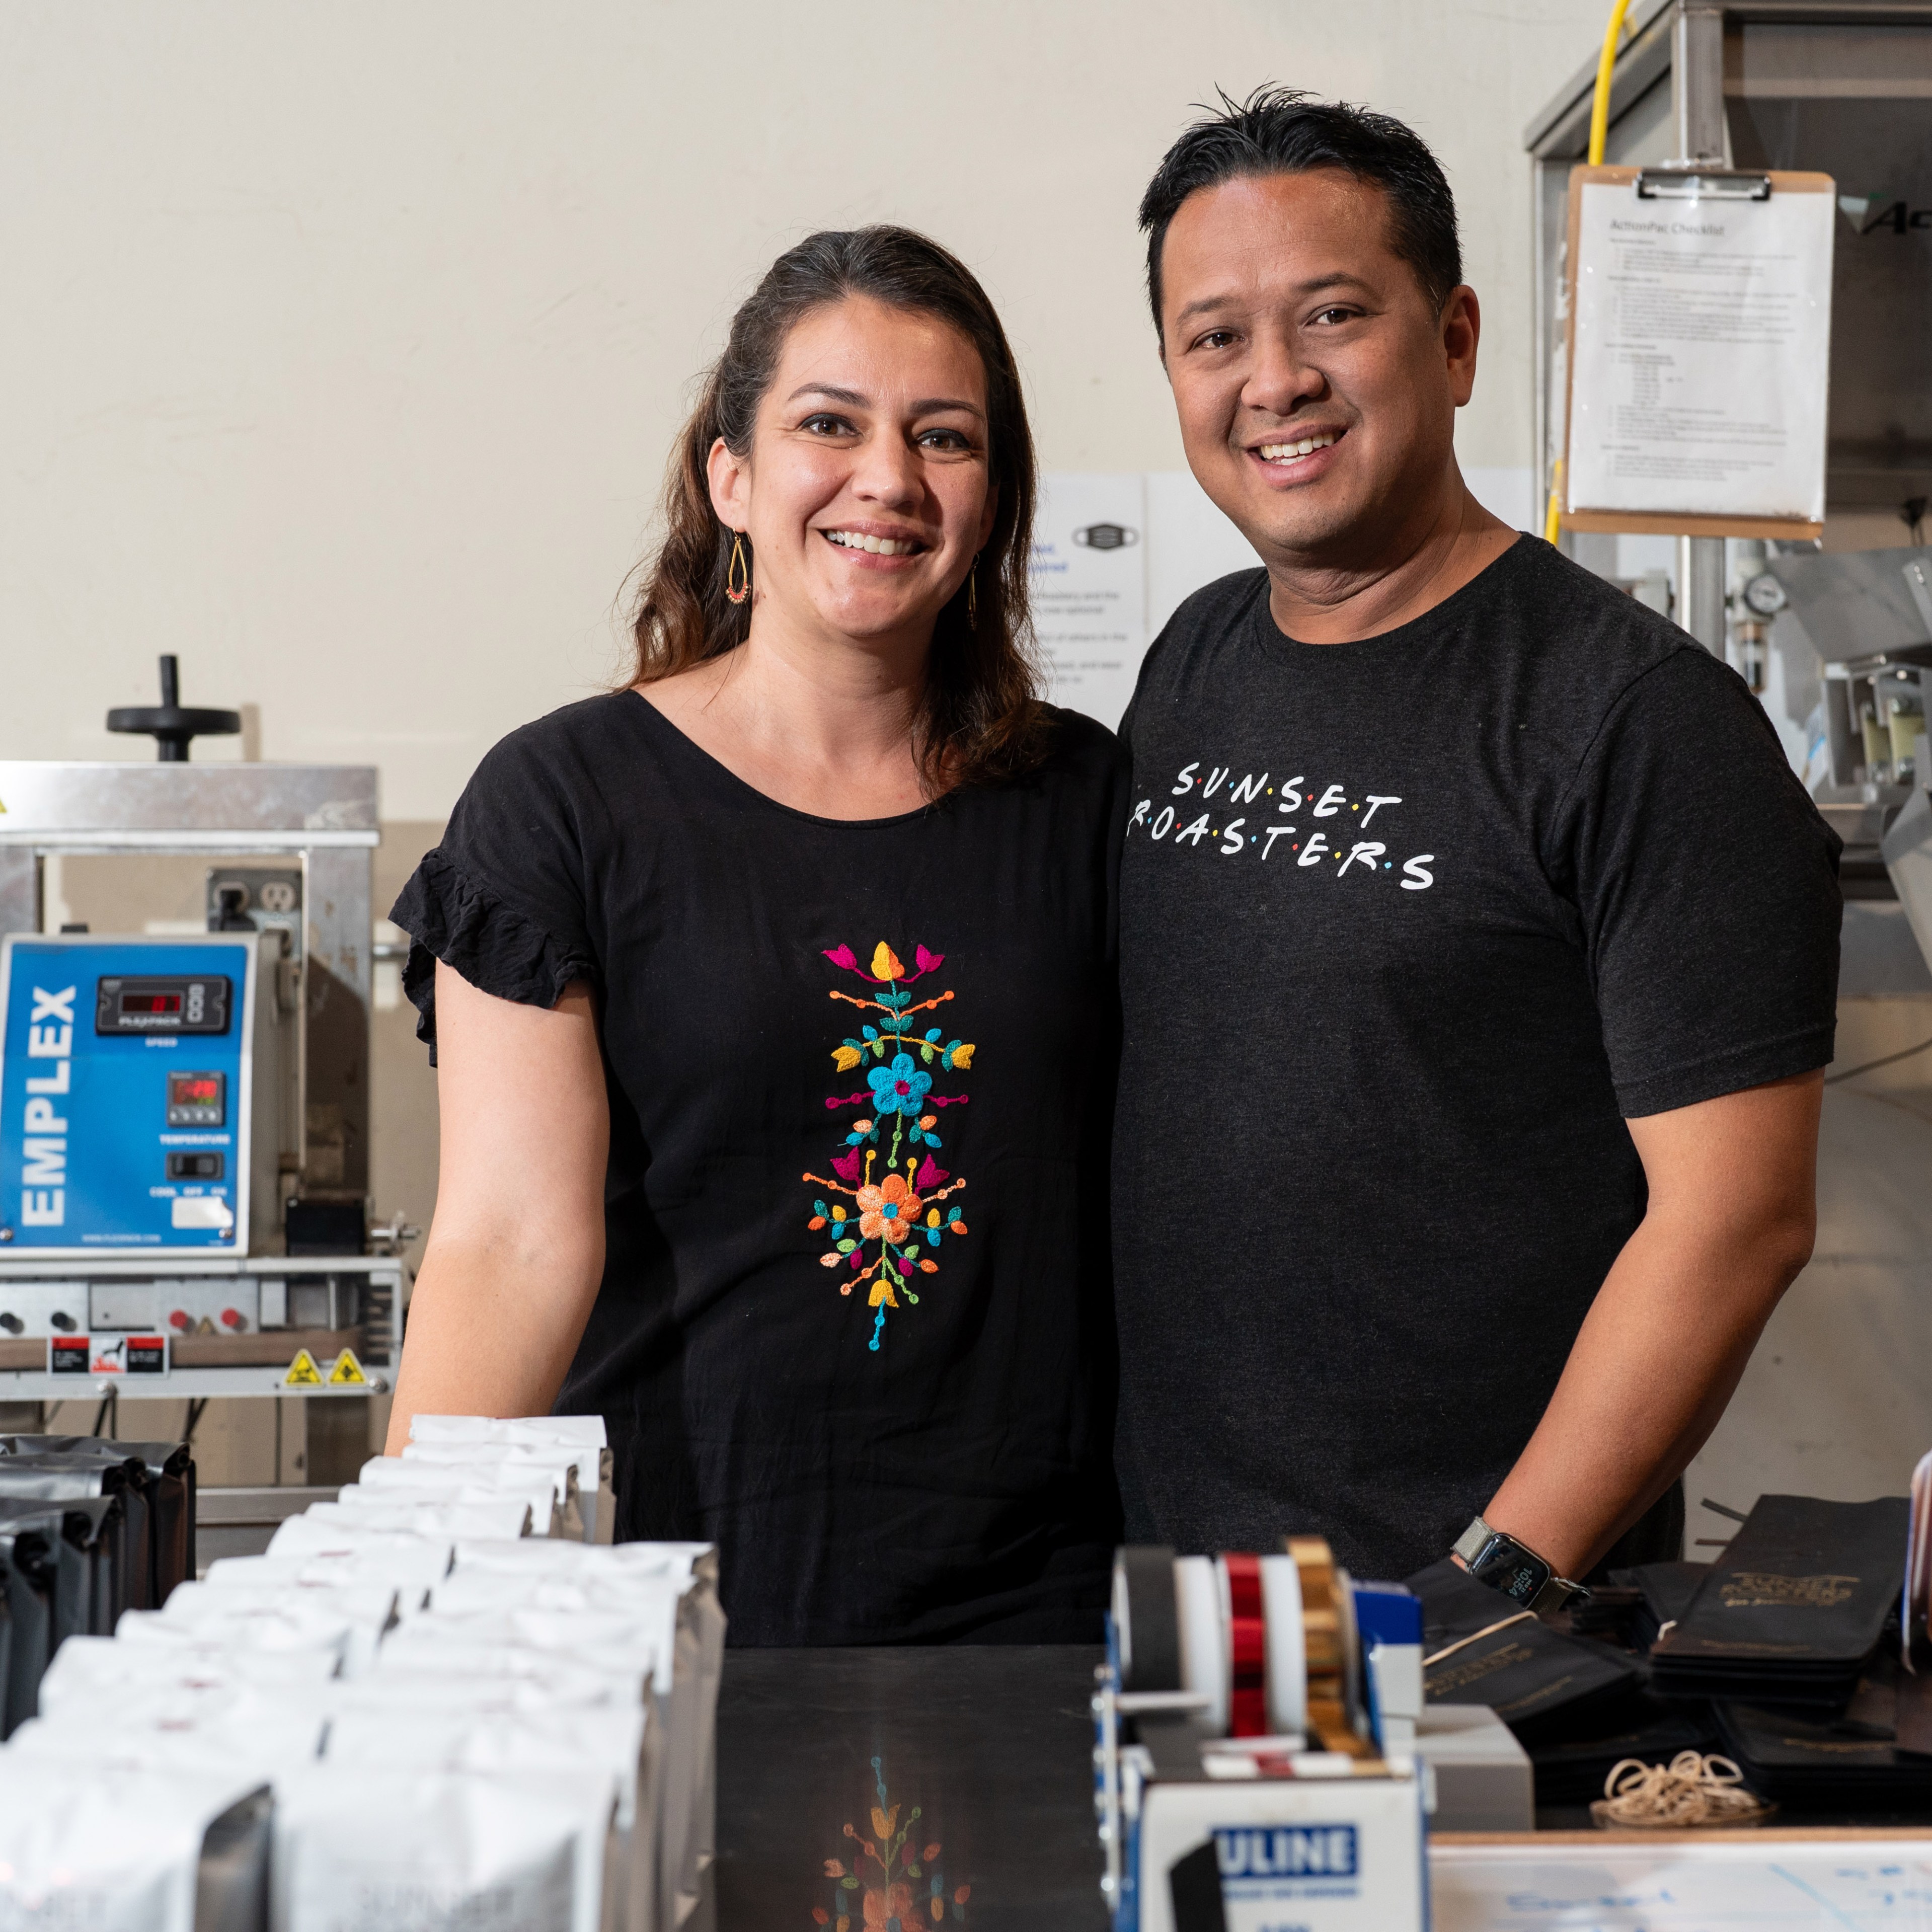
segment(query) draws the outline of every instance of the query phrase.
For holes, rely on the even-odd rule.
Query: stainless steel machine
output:
[[[1833,272],[1827,512],[1895,512],[1914,543],[1932,490],[1932,338],[1925,325],[1932,266],[1932,4],[1910,0],[1636,0],[1612,79],[1606,161],[1637,166],[1702,162],[1742,169],[1820,170],[1836,179],[1840,216]],[[1594,53],[1526,130],[1532,172],[1535,308],[1534,396],[1541,502],[1546,502],[1564,434],[1562,303],[1568,174],[1585,158],[1598,60]],[[1722,538],[1679,539],[1678,620],[1709,649],[1723,653],[1728,592]],[[1606,576],[1611,538],[1568,536],[1565,548]]]
[[[1915,768],[1913,742],[1924,730],[1921,674],[1932,659],[1932,604],[1920,610],[1901,572],[1918,550],[1932,482],[1932,334],[1924,323],[1932,290],[1932,0],[1636,0],[1612,74],[1605,160],[1637,166],[1703,162],[1730,168],[1822,170],[1837,182],[1839,219],[1834,255],[1826,515],[1882,516],[1906,548],[1826,556],[1805,547],[1678,538],[1672,614],[1709,650],[1733,657],[1762,692],[1766,656],[1778,657],[1787,743],[1811,734],[1808,783],[1846,844],[1846,992],[1879,995],[1932,992],[1932,980],[1894,917],[1866,916],[1895,895],[1880,844],[1926,773]],[[1598,58],[1593,54],[1525,131],[1532,171],[1535,308],[1534,396],[1540,501],[1546,501],[1564,436],[1562,301],[1569,173],[1586,157]],[[1616,578],[1616,537],[1565,532],[1564,548],[1600,575]]]
[[[187,740],[232,715],[181,711],[164,668],[164,706],[113,721],[158,738],[157,763],[0,762],[0,927],[10,970],[0,973],[1,1052],[0,1401],[56,1401],[79,1395],[368,1396],[392,1381],[409,1278],[404,1262],[368,1236],[372,861],[380,837],[374,769],[188,761]],[[53,859],[94,854],[206,855],[205,938],[170,933],[45,934],[45,872]]]

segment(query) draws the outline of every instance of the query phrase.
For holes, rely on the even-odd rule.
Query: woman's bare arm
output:
[[[574,983],[549,1010],[505,1000],[481,992],[441,963],[435,976],[441,1141],[437,1203],[422,1268],[413,1292],[386,1449],[400,1454],[416,1413],[526,1415],[548,1411],[578,1346],[600,1284],[604,1258],[604,1193],[609,1134],[608,1098],[591,989]]]

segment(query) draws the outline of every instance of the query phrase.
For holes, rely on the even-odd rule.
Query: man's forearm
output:
[[[1652,1184],[1648,1212],[1610,1270],[1575,1343],[1556,1392],[1530,1442],[1484,1514],[1573,1579],[1583,1575],[1678,1477],[1716,1426],[1780,1296],[1810,1257],[1819,1078],[1811,1075],[1630,1124]]]

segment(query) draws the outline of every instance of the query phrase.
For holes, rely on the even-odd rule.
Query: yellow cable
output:
[[[1606,142],[1609,110],[1613,73],[1629,0],[1614,0],[1602,46],[1593,97],[1587,163],[1592,166],[1602,164]]]
[[[1604,34],[1593,94],[1587,158],[1588,166],[1601,165],[1606,144],[1609,112],[1614,70],[1629,0],[1615,0]],[[1562,464],[1559,460],[1546,518],[1545,538],[1553,545],[1560,538]]]

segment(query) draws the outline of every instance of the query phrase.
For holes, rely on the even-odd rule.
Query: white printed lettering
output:
[[[1223,830],[1223,842],[1219,849],[1224,855],[1232,856],[1241,851],[1246,842],[1240,835],[1240,830],[1245,823],[1245,818],[1238,818],[1232,820]]]
[[[1132,816],[1128,829],[1130,832],[1136,826],[1143,824],[1145,821],[1152,802],[1149,800],[1140,802]]]
[[[27,1078],[25,1082],[26,1091],[30,1094],[65,1095],[70,1090],[70,1078],[72,1064],[70,1058],[56,1061],[54,1072],[50,1075]]]
[[[1191,789],[1195,782],[1193,775],[1198,769],[1199,761],[1192,761],[1183,767],[1178,775],[1180,782],[1172,789],[1172,796],[1181,796]]]
[[[1366,801],[1370,808],[1362,820],[1362,827],[1365,830],[1377,810],[1384,805],[1400,803],[1403,801],[1398,796],[1366,794]]]
[[[27,1055],[32,1058],[66,1058],[71,1054],[71,1026],[30,1027],[27,1034]]]
[[[55,993],[38,986],[32,988],[32,1005],[29,1016],[30,1024],[51,1019],[63,1022],[70,1026],[74,1024],[73,1004],[78,988],[73,986]]]
[[[1264,862],[1269,854],[1274,839],[1281,836],[1292,834],[1296,828],[1292,825],[1270,825],[1264,829],[1263,856]]]
[[[21,1178],[24,1184],[45,1186],[64,1183],[66,1143],[64,1138],[42,1138],[28,1137],[22,1141],[23,1166]]]
[[[1230,775],[1230,768],[1214,768],[1203,786],[1202,794],[1203,799],[1210,798]]]
[[[1254,802],[1260,797],[1269,775],[1264,771],[1258,777],[1249,773],[1240,782],[1231,786],[1229,794],[1230,802]]]
[[[1328,851],[1324,834],[1318,832],[1312,836],[1297,862],[1299,866],[1306,866],[1316,863]]]
[[[1346,801],[1345,789],[1339,784],[1331,784],[1324,792],[1321,799],[1312,808],[1313,814],[1318,817],[1334,815]]]
[[[26,1226],[60,1226],[64,1221],[64,1190],[56,1189],[49,1190],[22,1190],[21,1221]]]
[[[1303,796],[1298,788],[1304,781],[1300,774],[1286,783],[1279,808],[1285,812],[1298,809],[1303,801]]]
[[[1422,854],[1404,862],[1402,870],[1406,876],[1401,883],[1404,890],[1426,890],[1433,884],[1432,874],[1425,868],[1434,862],[1435,854]]]
[[[68,1130],[65,1119],[56,1116],[50,1101],[45,1098],[32,1098],[26,1102],[22,1128],[26,1133],[65,1134]]]
[[[1184,841],[1191,839],[1196,843],[1209,834],[1209,814],[1204,813],[1187,826],[1175,833],[1177,845]]]
[[[1163,839],[1172,826],[1176,814],[1173,808],[1170,806],[1164,808],[1150,828],[1150,836],[1156,842]]]
[[[1352,866],[1360,862],[1372,872],[1375,868],[1375,861],[1385,850],[1384,844],[1377,842],[1357,842],[1337,870],[1337,877],[1346,873]]]

